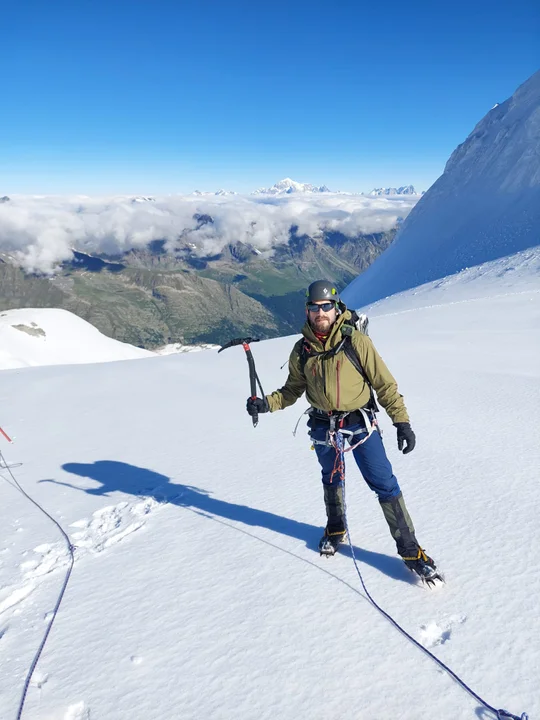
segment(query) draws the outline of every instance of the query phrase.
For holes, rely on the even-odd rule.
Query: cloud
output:
[[[189,242],[196,247],[192,250],[200,255],[217,254],[227,243],[247,242],[262,252],[271,252],[276,245],[288,243],[290,226],[297,226],[299,233],[316,237],[327,231],[338,231],[349,237],[388,230],[408,214],[417,201],[417,197],[377,198],[333,193],[321,193],[282,197],[238,196],[169,196],[138,200],[126,196],[103,197],[13,196],[10,201],[0,204],[0,251],[10,254],[28,272],[55,273],[61,262],[71,258],[73,249],[94,253],[117,255],[134,248],[141,248],[152,240],[166,240],[165,249],[171,252]],[[205,215],[212,216],[214,223],[201,224],[196,218]]]

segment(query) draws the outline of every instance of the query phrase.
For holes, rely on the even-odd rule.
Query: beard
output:
[[[314,320],[311,320],[311,324],[315,331],[323,334],[327,334],[332,324],[332,323],[328,317],[324,317],[319,314]]]

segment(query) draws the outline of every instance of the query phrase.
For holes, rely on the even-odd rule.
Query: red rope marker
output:
[[[13,443],[12,439],[8,436],[6,432],[0,427],[0,432],[5,438],[9,443]]]

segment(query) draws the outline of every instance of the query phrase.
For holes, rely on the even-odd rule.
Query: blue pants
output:
[[[383,502],[399,495],[401,491],[397,479],[393,473],[392,467],[387,457],[380,434],[375,430],[371,435],[368,440],[351,451],[363,477],[367,484],[377,495],[380,501]],[[335,447],[319,444],[314,444],[315,449],[322,471],[322,481],[324,485],[336,484],[337,486],[341,485],[341,478],[335,473],[332,479],[332,472],[335,466],[337,453]],[[321,425],[317,423],[310,433],[312,440],[325,441],[328,425]],[[355,444],[366,436],[367,431],[353,436],[350,443]],[[360,428],[360,425],[352,425],[346,430],[354,431]]]

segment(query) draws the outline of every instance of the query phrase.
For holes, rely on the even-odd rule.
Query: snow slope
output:
[[[512,97],[491,109],[449,159],[443,174],[423,196],[406,219],[393,244],[361,275],[348,288],[346,298],[354,297],[357,304],[364,305],[403,290],[452,274],[470,266],[502,257],[540,244],[540,70],[516,90]]]
[[[154,353],[107,337],[98,331],[94,326],[68,311],[60,309],[26,308],[0,312],[0,369],[47,365],[104,362],[148,357],[152,357]]]
[[[222,352],[187,353],[125,362],[4,370],[0,375],[0,424],[17,440],[12,447],[0,438],[1,448],[19,482],[63,524],[77,548],[75,567],[63,604],[30,688],[23,720],[289,720],[308,719],[487,720],[491,715],[380,616],[366,599],[347,548],[330,560],[319,557],[316,549],[325,518],[318,467],[303,422],[295,439],[291,431],[305,404],[303,400],[284,412],[262,416],[255,430],[244,410],[249,387],[244,351],[239,347]],[[377,502],[349,460],[347,490],[349,525],[361,571],[372,595],[410,633],[456,671],[491,705],[540,718],[540,643],[538,525],[538,491],[540,400],[540,291],[535,283],[538,255],[514,260],[515,272],[492,266],[382,302],[370,314],[370,335],[401,385],[419,442],[409,456],[398,454],[392,424],[381,414],[386,447],[405,494],[421,541],[446,573],[447,586],[433,591],[420,587],[398,559]],[[55,527],[15,489],[7,470],[0,470],[0,718],[15,718],[24,678],[51,615],[67,566],[67,552]],[[267,393],[284,382],[285,370],[280,370],[295,340],[291,337],[252,345],[258,372]]]

